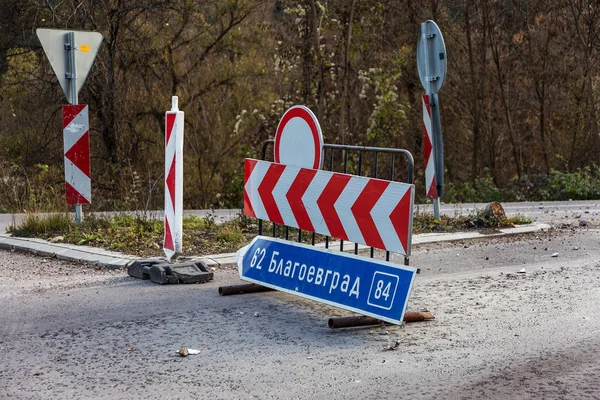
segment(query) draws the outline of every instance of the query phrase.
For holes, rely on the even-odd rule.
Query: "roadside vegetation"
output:
[[[42,238],[54,242],[92,246],[147,257],[164,255],[162,250],[163,238],[163,221],[150,214],[99,216],[87,215],[80,225],[76,224],[72,217],[64,213],[42,217],[31,214],[20,225],[9,228],[9,232],[14,236]],[[223,224],[216,224],[212,217],[206,217],[188,216],[183,219],[183,241],[185,248],[185,253],[189,255],[203,255],[235,251],[251,240],[255,233],[250,232],[251,226],[242,226],[243,217]]]
[[[386,0],[354,1],[280,0],[135,0],[67,1],[1,0],[0,5],[0,195],[0,212],[55,212],[64,210],[64,157],[61,110],[65,98],[35,33],[38,27],[101,32],[105,38],[78,99],[89,106],[93,202],[87,211],[155,210],[162,206],[164,195],[164,116],[175,94],[185,115],[184,167],[185,209],[239,208],[243,200],[243,158],[260,157],[263,141],[273,137],[284,111],[296,103],[309,107],[317,116],[326,143],[408,149],[415,159],[417,202],[425,196],[423,171],[422,88],[415,60],[419,23],[433,18],[442,30],[447,49],[447,74],[440,94],[447,202],[584,199],[600,199],[600,123],[599,115],[600,3],[596,0],[466,1],[428,1]]]
[[[162,256],[163,230],[163,220],[148,214],[102,216],[92,215],[86,216],[81,224],[77,225],[70,215],[65,213],[42,216],[31,214],[19,225],[11,227],[9,231],[13,236],[42,238],[54,242],[92,246],[144,257]],[[258,231],[257,221],[244,216],[240,216],[231,221],[220,224],[216,223],[213,217],[186,216],[183,221],[183,239],[185,255],[207,255],[236,251],[255,237]],[[430,213],[417,213],[414,217],[413,234],[432,232],[446,232],[470,230],[494,229],[532,222],[524,217],[507,218],[503,217],[484,217],[482,210],[470,215],[453,217],[444,215],[437,221]],[[263,229],[266,235],[286,238],[286,229],[281,226],[275,226],[275,235],[271,223],[265,221]],[[297,229],[290,228],[287,234],[289,240],[298,240],[299,234]],[[302,232],[302,242],[311,243],[314,236],[308,232]],[[325,242],[325,236],[315,235],[315,242]]]
[[[448,183],[444,199],[445,203],[464,203],[497,201],[501,202],[516,201],[536,201],[587,200],[600,199],[600,167],[593,165],[578,169],[573,172],[563,172],[555,170],[528,175],[523,175],[520,179],[516,176],[511,179],[506,186],[501,188],[496,185],[492,176],[487,173],[484,177],[461,183]]]

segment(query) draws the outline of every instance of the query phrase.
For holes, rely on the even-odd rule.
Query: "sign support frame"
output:
[[[75,41],[75,35],[73,31],[67,33],[67,40],[65,43],[65,50],[67,50],[69,54],[68,71],[67,69],[66,77],[69,81],[70,91],[70,101],[72,105],[77,105],[78,103],[77,83],[76,62],[75,52],[76,48]],[[83,219],[82,206],[81,204],[75,204],[75,218],[76,224],[80,225]]]
[[[436,102],[432,95],[431,74],[429,41],[430,39],[426,22],[421,24],[421,31],[422,39],[425,55],[425,66],[427,86],[426,88],[426,93],[429,97],[430,101],[433,136],[433,140],[434,158],[436,174],[437,176],[438,168],[438,150],[437,143],[438,141],[436,125],[434,116],[438,113],[439,109],[437,106]],[[438,220],[440,219],[440,204],[439,195],[437,195],[437,187],[436,190],[436,197],[432,201],[434,209],[434,218]],[[436,186],[438,181],[436,176]]]

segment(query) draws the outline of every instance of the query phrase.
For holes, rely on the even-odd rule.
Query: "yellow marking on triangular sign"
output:
[[[79,47],[80,51],[85,52],[90,52],[90,46],[88,45],[80,45]]]

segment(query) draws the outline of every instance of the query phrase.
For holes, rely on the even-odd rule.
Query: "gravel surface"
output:
[[[600,230],[566,227],[539,234],[420,246],[414,248],[411,264],[421,268],[409,303],[409,311],[429,310],[436,320],[397,326],[373,327],[332,330],[326,327],[327,318],[350,313],[276,292],[218,297],[217,286],[240,283],[234,269],[217,269],[214,282],[198,285],[158,285],[130,278],[122,271],[109,271],[16,253],[0,252],[0,360],[0,399],[168,399],[191,398],[240,399],[455,398],[475,399],[494,398],[529,399],[599,398],[600,394],[600,313]],[[181,358],[177,352],[183,346],[200,350],[200,354]],[[384,349],[399,341],[396,351]]]

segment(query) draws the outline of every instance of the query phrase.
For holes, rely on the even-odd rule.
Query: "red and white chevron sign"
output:
[[[90,151],[89,128],[88,106],[83,104],[76,105],[63,105],[63,132],[66,197],[67,204],[91,204]]]
[[[172,110],[166,112],[165,143],[165,204],[164,235],[163,250],[169,261],[182,254],[183,192],[183,145],[184,123],[184,112],[178,110],[178,100],[177,96],[173,96],[172,101]]]
[[[433,143],[433,135],[431,114],[430,101],[430,96],[426,94],[422,96],[423,102],[423,112],[424,134],[424,151],[425,167],[426,189],[427,196],[430,198],[437,198],[436,174],[435,163],[435,157]]]
[[[244,213],[249,216],[309,231],[410,256],[412,226],[412,211],[414,199],[414,185],[346,174],[298,167],[251,159],[246,159],[244,173]]]

